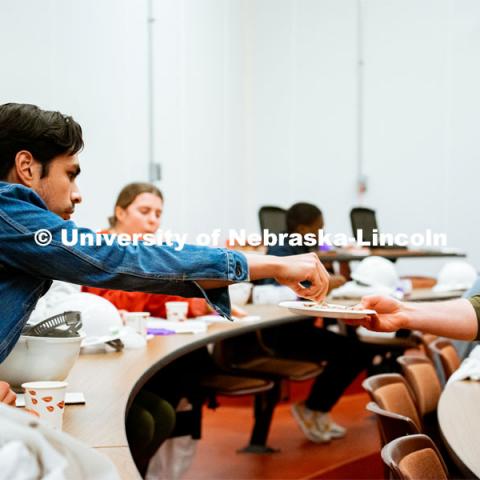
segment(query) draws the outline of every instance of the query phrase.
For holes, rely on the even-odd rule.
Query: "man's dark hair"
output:
[[[314,223],[319,217],[323,218],[321,210],[313,204],[305,203],[297,203],[290,207],[287,212],[286,215],[287,233],[295,233],[299,225],[310,225]]]
[[[34,105],[26,104],[8,103],[0,106],[0,180],[5,180],[14,165],[16,154],[23,150],[29,151],[35,159],[42,164],[42,177],[47,176],[49,164],[53,158],[59,155],[73,155],[83,148],[82,130],[80,126],[72,117],[64,115],[59,112],[43,110]]]

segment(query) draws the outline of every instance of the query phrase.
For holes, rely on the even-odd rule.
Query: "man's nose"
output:
[[[72,192],[71,196],[71,200],[73,204],[78,204],[82,202],[82,196],[77,186]]]

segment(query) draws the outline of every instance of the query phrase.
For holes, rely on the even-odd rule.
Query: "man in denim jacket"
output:
[[[225,249],[189,246],[180,251],[168,245],[147,246],[141,243],[125,245],[116,242],[110,246],[103,244],[99,246],[65,245],[61,243],[61,231],[66,230],[70,239],[73,230],[78,229],[78,233],[94,234],[88,229],[77,227],[70,219],[76,205],[81,202],[81,195],[76,184],[76,178],[80,172],[77,154],[83,148],[82,129],[73,119],[58,112],[44,111],[33,105],[11,104],[0,105],[0,297],[2,301],[2,312],[0,320],[0,362],[4,360],[17,341],[24,325],[38,300],[48,289],[54,279],[88,286],[179,295],[187,297],[204,295],[216,311],[225,316],[230,315],[230,304],[226,287],[229,283],[264,278],[276,278],[279,283],[289,286],[301,297],[319,301],[324,298],[328,288],[328,275],[315,254],[280,258],[269,256],[248,256]],[[308,288],[300,282],[308,282]]]

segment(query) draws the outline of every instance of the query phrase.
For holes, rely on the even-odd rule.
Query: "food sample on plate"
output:
[[[301,301],[290,301],[278,304],[282,307],[287,308],[293,313],[319,317],[353,319],[360,319],[366,316],[376,314],[375,310],[359,310],[352,306],[329,304],[325,302],[320,303]]]

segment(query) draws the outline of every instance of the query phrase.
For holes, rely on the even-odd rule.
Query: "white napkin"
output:
[[[0,480],[20,480],[41,478],[41,471],[40,466],[35,454],[31,451],[29,449],[25,443],[15,440],[11,440],[0,446],[0,465],[2,465],[2,469],[0,471]],[[60,460],[64,460],[62,457]]]
[[[109,459],[66,434],[62,432],[55,431],[35,417],[18,409],[0,403],[0,480],[24,479],[31,478],[49,480],[81,480],[85,479],[106,480],[116,480],[120,478],[115,468]]]
[[[460,366],[450,377],[447,383],[448,384],[456,381],[468,379],[479,381],[480,379],[480,346],[476,346],[471,352],[469,356],[464,360]]]

